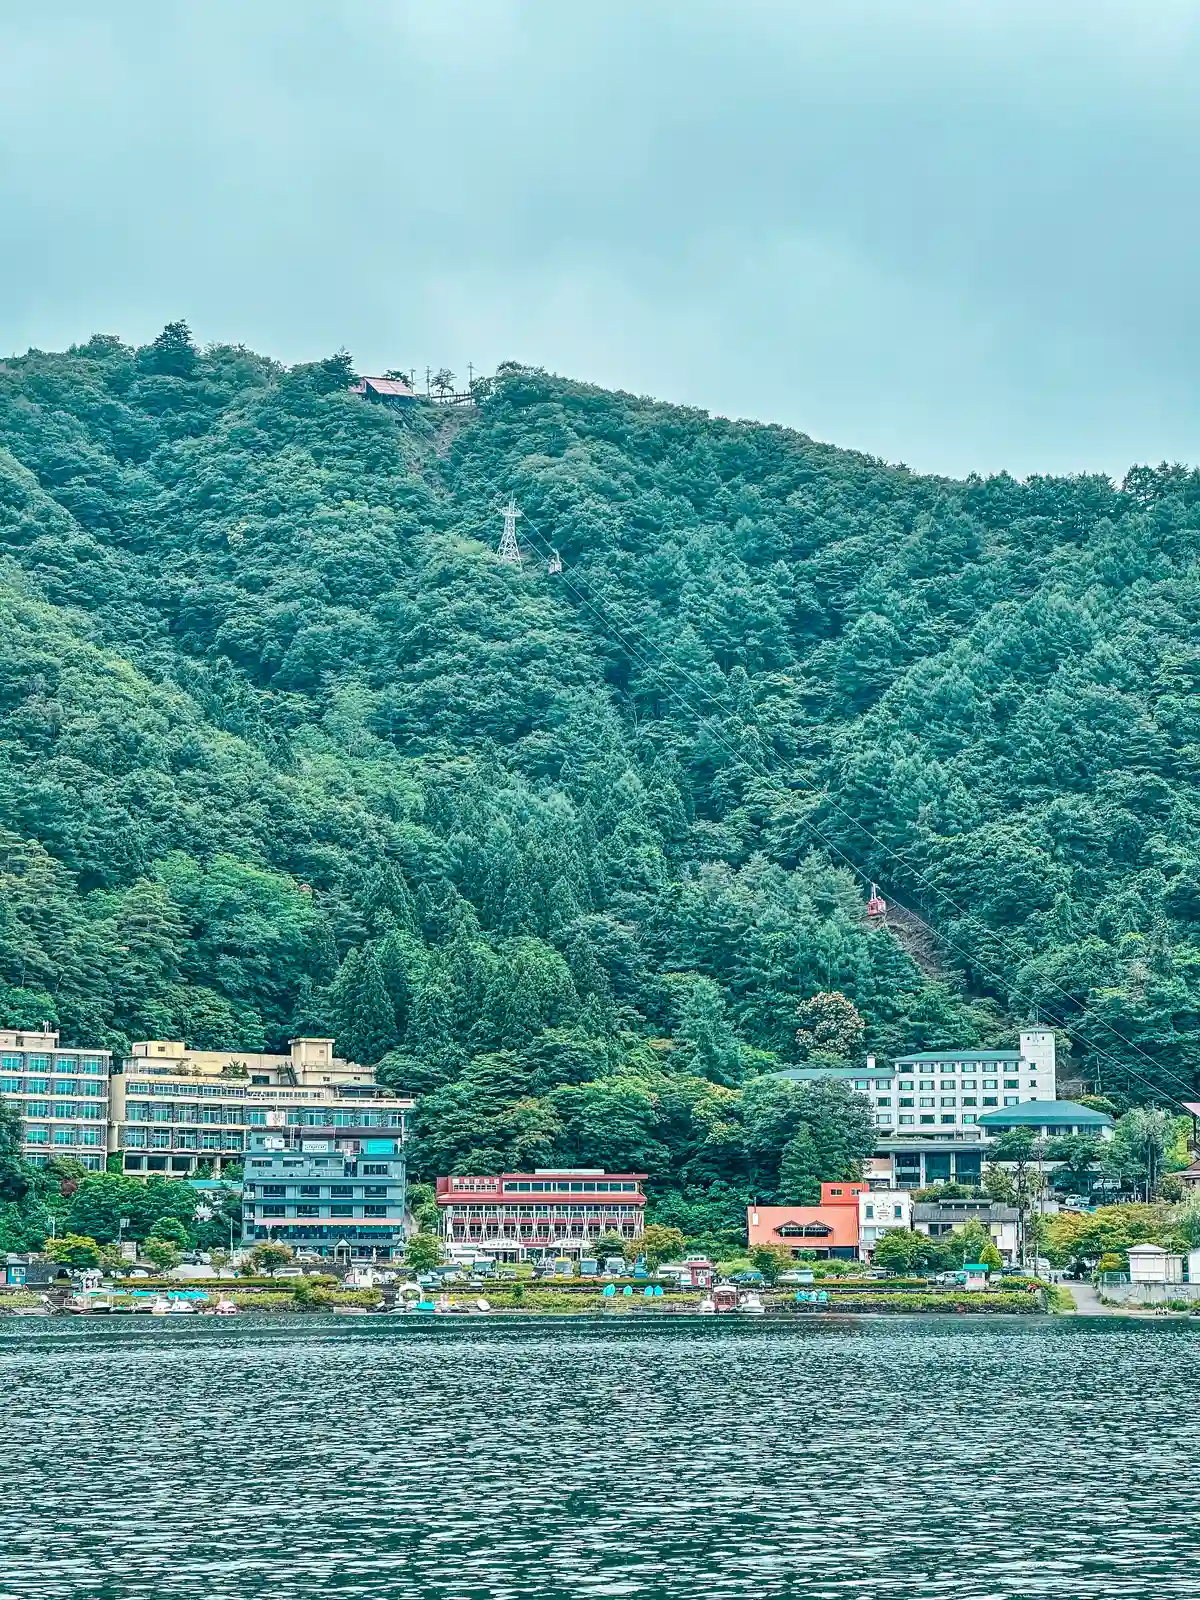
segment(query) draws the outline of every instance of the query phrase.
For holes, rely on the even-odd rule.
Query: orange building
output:
[[[748,1244],[751,1249],[763,1245],[782,1245],[798,1257],[806,1251],[820,1257],[857,1259],[859,1247],[859,1195],[869,1189],[865,1181],[846,1181],[821,1184],[821,1202],[815,1206],[749,1206],[747,1213]]]

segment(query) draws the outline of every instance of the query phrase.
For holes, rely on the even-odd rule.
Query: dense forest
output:
[[[140,349],[102,335],[60,354],[35,351],[0,364],[0,1025],[54,1021],[68,1041],[122,1048],[136,1036],[252,1051],[315,1031],[419,1096],[416,1173],[565,1162],[651,1173],[660,1215],[693,1233],[732,1225],[748,1195],[799,1194],[870,1141],[851,1097],[765,1076],[800,1060],[843,1061],[955,1043],[1006,1047],[1034,1013],[1059,1028],[1066,1077],[1125,1103],[1193,1094],[1200,1065],[1200,472],[1136,467],[1125,478],[930,478],[772,426],[723,420],[509,365],[478,387],[476,406],[388,408],[356,395],[348,356],[288,368],[239,347],[196,348],[182,323]],[[515,495],[523,565],[497,561],[501,506]],[[893,908],[882,926],[864,912],[872,879]]]

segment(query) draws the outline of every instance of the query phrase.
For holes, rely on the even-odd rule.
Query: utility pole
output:
[[[522,558],[516,535],[516,521],[522,514],[516,506],[514,497],[510,495],[510,501],[503,511],[504,525],[497,555],[501,561],[522,567]]]

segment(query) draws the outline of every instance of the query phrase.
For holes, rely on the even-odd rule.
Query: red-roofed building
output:
[[[364,376],[355,384],[351,386],[351,392],[362,395],[368,399],[396,406],[414,402],[417,397],[410,383],[405,378]]]
[[[562,1255],[587,1255],[602,1234],[612,1232],[632,1240],[643,1233],[646,1198],[641,1188],[646,1174],[611,1174],[599,1169],[535,1169],[534,1173],[439,1177],[435,1183],[441,1235],[448,1244],[472,1244],[482,1253],[500,1260],[517,1261]]]
[[[821,1203],[815,1206],[749,1206],[747,1213],[748,1244],[751,1249],[763,1245],[784,1246],[797,1258],[807,1252],[819,1256],[856,1260],[859,1250],[859,1195],[869,1191],[869,1185],[862,1181],[845,1181],[821,1184]]]

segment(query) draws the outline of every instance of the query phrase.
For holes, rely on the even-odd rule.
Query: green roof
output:
[[[1008,1061],[1015,1062],[1022,1059],[1020,1052],[982,1051],[970,1049],[949,1049],[918,1053],[895,1058],[897,1063],[932,1063],[946,1060],[963,1061],[996,1062]]]
[[[978,1125],[987,1128],[999,1128],[1013,1126],[1072,1125],[1089,1130],[1096,1130],[1114,1125],[1111,1117],[1092,1108],[1071,1101],[1029,1101],[1019,1105],[987,1112],[979,1116]]]
[[[883,1068],[829,1067],[825,1068],[807,1067],[796,1067],[768,1074],[771,1079],[794,1081],[834,1080],[839,1081],[854,1080],[875,1081],[891,1079],[894,1075],[894,1068]]]

